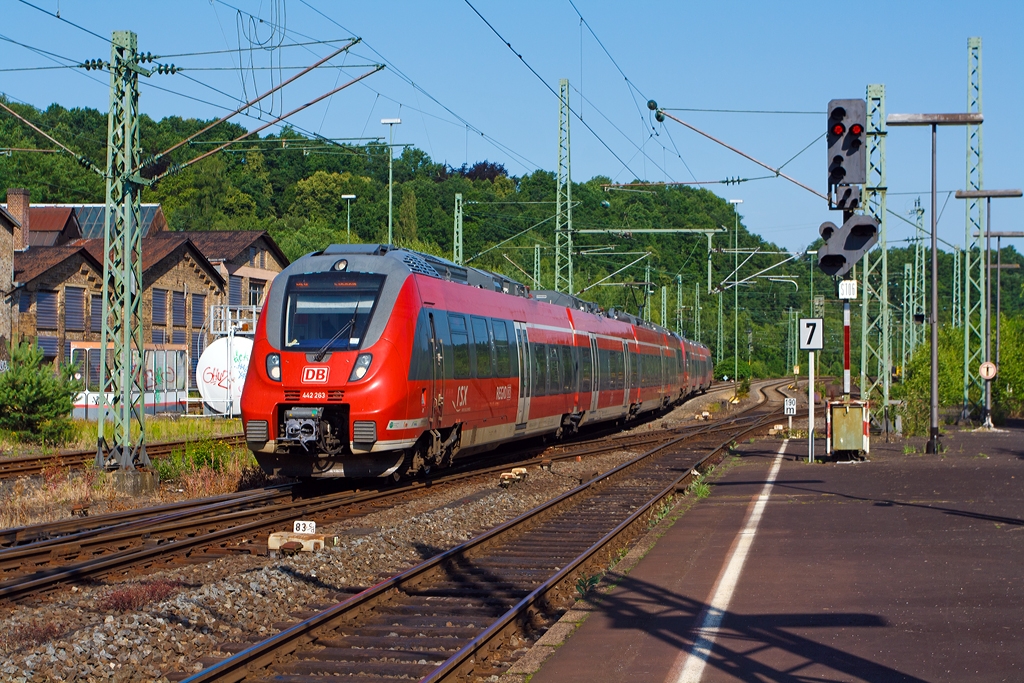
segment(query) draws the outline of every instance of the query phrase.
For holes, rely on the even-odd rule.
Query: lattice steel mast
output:
[[[144,409],[142,295],[140,196],[144,182],[139,174],[140,160],[140,136],[138,116],[138,74],[150,75],[149,71],[140,67],[136,33],[127,31],[113,31],[110,65],[111,90],[108,123],[106,202],[104,237],[103,327],[101,335],[101,351],[113,347],[101,363],[100,384],[104,397],[98,423],[97,466],[133,469],[151,465],[146,451],[145,413]],[[108,444],[106,425],[109,416],[112,426],[111,440]]]
[[[555,269],[554,290],[573,294],[573,269],[572,202],[570,153],[570,119],[568,79],[560,79],[558,163],[556,198],[555,251]]]
[[[963,371],[963,399],[961,415],[962,419],[970,419],[970,395],[973,390],[977,398],[983,394],[984,383],[979,376],[971,371],[983,361],[985,322],[985,280],[986,276],[982,245],[985,229],[985,202],[980,199],[969,199],[966,204],[965,248],[963,266],[964,294],[962,299],[964,340]],[[967,125],[966,190],[983,190],[983,123]],[[982,113],[982,43],[980,37],[970,37],[968,43],[968,76],[967,113]]]
[[[862,266],[862,316],[860,389],[862,398],[868,400],[876,393],[881,392],[883,420],[888,420],[891,357],[886,227],[886,150],[885,86],[880,83],[867,86],[867,170],[863,205],[867,213],[879,220],[879,236],[877,247],[864,255]],[[876,373],[873,379],[868,374],[869,366]]]
[[[455,193],[454,219],[453,238],[453,260],[456,264],[463,265],[463,197],[461,193]]]

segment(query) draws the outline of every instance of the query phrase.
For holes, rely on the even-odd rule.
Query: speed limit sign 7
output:
[[[799,341],[801,350],[821,350],[823,347],[823,318],[799,319]]]

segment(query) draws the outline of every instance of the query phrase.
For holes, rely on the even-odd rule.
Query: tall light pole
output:
[[[931,356],[931,390],[930,435],[926,448],[926,453],[939,453],[939,441],[938,404],[939,400],[938,383],[938,260],[937,252],[936,177],[937,156],[936,147],[938,125],[964,125],[979,124],[983,122],[983,115],[979,113],[956,113],[954,114],[890,114],[886,120],[888,126],[912,126],[929,125],[931,129],[931,257],[931,304],[930,308]]]
[[[389,245],[393,243],[393,146],[393,129],[395,124],[401,124],[401,118],[385,118],[380,120],[382,125],[389,125],[390,134],[389,135],[389,186],[388,241]]]
[[[733,205],[734,209],[734,303],[734,398],[738,397],[738,210],[737,205],[743,203],[743,199],[729,199],[729,203]]]
[[[992,362],[991,340],[992,335],[991,268],[991,238],[993,234],[991,228],[991,198],[1016,198],[1022,196],[1022,190],[1017,189],[1009,190],[973,190],[969,191],[961,190],[954,193],[957,199],[986,199],[986,215],[987,219],[985,249],[985,325],[983,332],[985,336],[984,362]],[[992,378],[985,378],[985,399],[983,422],[983,426],[989,429],[994,428],[991,418]]]
[[[346,200],[347,204],[347,239],[348,243],[351,243],[351,201],[357,199],[356,195],[350,194],[344,194],[340,198]]]

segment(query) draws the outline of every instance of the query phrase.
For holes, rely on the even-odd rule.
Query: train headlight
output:
[[[362,379],[366,374],[372,362],[372,354],[366,353],[358,355],[348,381],[356,381]]]
[[[266,366],[267,374],[271,380],[281,382],[281,362],[280,355],[276,353],[269,353],[266,358]]]

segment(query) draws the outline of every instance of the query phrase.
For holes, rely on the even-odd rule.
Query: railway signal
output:
[[[860,185],[866,182],[866,101],[862,99],[837,99],[829,101],[827,138],[828,184],[829,190],[836,189],[835,208],[851,211],[860,205]]]
[[[818,265],[821,270],[831,276],[844,276],[877,241],[879,222],[877,218],[865,215],[851,215],[840,229],[834,223],[826,221],[818,229],[825,243],[818,249]]]

